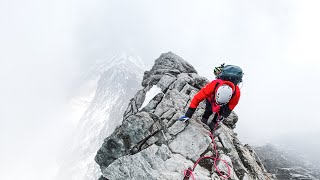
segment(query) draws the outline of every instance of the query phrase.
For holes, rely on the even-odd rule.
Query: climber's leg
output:
[[[207,98],[206,100],[206,106],[204,114],[202,116],[202,121],[205,125],[206,123],[207,125],[208,119],[210,116],[211,115],[213,114],[212,109],[212,107],[210,102]]]

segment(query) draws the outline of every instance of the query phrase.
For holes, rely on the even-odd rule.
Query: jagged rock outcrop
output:
[[[194,164],[198,159],[204,155],[213,155],[213,147],[210,138],[208,134],[209,128],[201,122],[201,116],[204,111],[204,103],[200,104],[192,119],[187,123],[177,121],[178,117],[184,114],[187,109],[191,99],[204,85],[208,83],[207,79],[198,75],[196,71],[191,65],[175,54],[170,52],[161,55],[155,62],[154,66],[150,71],[146,71],[142,83],[144,89],[140,90],[130,102],[128,108],[124,114],[123,122],[121,126],[117,127],[113,134],[106,138],[95,159],[100,166],[103,176],[99,179],[108,179],[112,180],[121,179],[127,179],[148,180],[155,179],[180,180],[184,178],[183,171]],[[255,153],[248,145],[242,145],[233,131],[238,118],[236,114],[232,113],[224,122],[224,124],[220,124],[214,134],[219,153],[219,158],[225,160],[231,168],[231,177],[228,179],[237,180],[246,180],[257,179],[261,180],[272,179]],[[195,178],[199,180],[222,179],[212,166],[212,160],[205,160],[196,167],[194,172]],[[157,94],[146,106],[141,108],[141,106],[146,98],[146,93],[155,86],[160,87],[162,92]],[[216,163],[222,173],[226,174],[228,170],[222,161]]]

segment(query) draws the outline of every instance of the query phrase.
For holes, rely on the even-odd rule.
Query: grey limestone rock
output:
[[[130,153],[131,148],[132,148],[141,141],[145,140],[149,136],[153,133],[149,130],[155,122],[150,116],[147,112],[142,112],[131,116],[125,120],[121,126],[115,130],[115,132],[105,140],[102,146],[98,152],[96,158],[96,162],[101,165],[106,166],[110,165],[114,160],[122,156]]]
[[[142,86],[145,87],[148,85],[152,84],[153,85],[157,84],[164,74],[168,74],[177,75],[181,73],[197,73],[195,69],[187,62],[180,57],[175,54],[171,52],[170,52],[162,54],[157,60],[156,58],[155,63],[154,65],[150,71],[146,71],[143,78]]]
[[[221,154],[219,157],[220,161],[218,161],[217,166],[221,174],[223,174],[224,177],[226,177],[230,176],[229,179],[234,180],[239,180],[239,179],[233,169],[234,169],[233,166],[232,162],[230,157],[224,154]],[[215,168],[214,170],[219,174]]]
[[[226,118],[224,119],[223,123],[230,128],[234,129],[236,126],[236,124],[238,120],[238,116],[232,111],[230,115]]]
[[[174,153],[178,153],[190,159],[196,160],[201,156],[199,155],[203,154],[210,144],[211,139],[208,135],[208,132],[200,125],[199,124],[192,126],[188,126],[180,133],[177,136],[169,145],[169,147]]]
[[[164,96],[164,94],[162,93],[160,93],[156,95],[147,105],[148,106],[146,106],[141,110],[148,112],[153,112],[158,105],[161,101]]]
[[[104,178],[111,180],[125,179],[148,180],[179,180],[184,179],[183,171],[191,167],[201,157],[205,155],[214,155],[212,140],[209,135],[210,128],[201,122],[201,117],[204,111],[205,105],[202,101],[197,110],[188,122],[177,121],[178,118],[186,112],[191,100],[196,93],[209,82],[206,78],[199,76],[194,68],[180,57],[170,52],[161,55],[156,61],[151,70],[145,72],[142,84],[143,88],[131,100],[125,113],[122,125],[117,128],[113,134],[106,138],[102,146],[97,153],[95,160],[100,166]],[[233,112],[223,123],[220,123],[215,133],[214,141],[217,145],[220,158],[226,160],[231,167],[231,179],[236,180],[260,180],[271,179],[263,166],[252,149],[241,144],[233,130],[238,119],[237,115]],[[213,167],[212,160],[207,159],[197,165],[193,173],[197,180],[206,180],[222,179]],[[145,100],[146,93],[150,90],[153,85],[160,87],[162,92],[153,97],[144,108],[140,108]],[[229,172],[224,163],[217,161],[218,168],[225,174]]]
[[[157,84],[157,86],[161,88],[162,92],[166,92],[169,87],[176,79],[174,76],[164,75]]]
[[[164,97],[162,100],[155,109],[155,114],[160,117],[170,110],[170,109],[181,110],[185,108],[187,101],[188,103],[189,97],[185,94],[181,93],[175,89],[168,91],[164,96]]]
[[[124,113],[123,118],[124,116],[124,120],[125,119],[129,116],[134,113],[137,113],[139,108],[140,108],[143,103],[145,97],[145,93],[144,90],[139,90],[136,94],[134,98],[131,99],[127,109]]]
[[[185,129],[186,125],[187,124],[181,121],[177,121],[169,128],[168,129],[168,133],[171,135],[176,135]]]
[[[108,179],[120,180],[125,179],[148,180],[153,180],[162,179],[166,180],[177,179],[181,179],[184,177],[181,173],[185,169],[192,165],[191,161],[186,159],[182,156],[178,154],[173,154],[166,145],[159,146],[153,145],[148,148],[134,155],[128,155],[120,158],[115,161],[103,171],[104,177]],[[208,174],[203,168],[198,171],[204,171],[207,176]],[[201,174],[197,175],[201,177]],[[209,180],[208,175],[207,178]]]

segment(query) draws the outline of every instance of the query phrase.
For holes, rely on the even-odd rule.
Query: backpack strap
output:
[[[231,99],[235,96],[237,88],[236,89],[237,85],[235,85],[235,89],[231,97]]]
[[[215,91],[216,93],[217,88],[220,84],[221,83],[217,82],[214,88],[214,91],[213,92],[215,97]]]
[[[211,100],[211,103],[214,103],[215,95],[217,93],[215,93],[217,89],[217,87],[218,87],[220,83],[218,82],[217,82],[214,88],[213,93]]]

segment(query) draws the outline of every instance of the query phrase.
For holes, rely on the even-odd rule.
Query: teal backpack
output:
[[[223,65],[221,71],[218,75],[217,73],[217,78],[220,79],[232,82],[234,85],[238,85],[241,81],[242,83],[243,72],[241,68],[237,66],[233,65],[225,65],[224,67]]]

